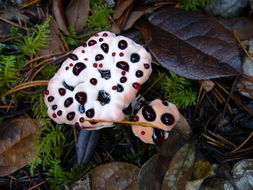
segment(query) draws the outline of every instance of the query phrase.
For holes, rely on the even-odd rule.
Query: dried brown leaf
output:
[[[173,158],[170,163],[169,169],[168,169],[164,178],[163,183],[162,190],[185,190],[186,183],[189,181],[192,175],[194,162],[195,158],[195,149],[193,144],[186,144],[177,152]]]
[[[14,119],[7,121],[0,126],[0,176],[8,175],[23,167],[28,164],[29,160],[35,153],[32,146],[33,141],[36,136],[36,133],[39,128],[38,123],[30,118],[26,119]]]
[[[90,0],[71,0],[68,6],[65,11],[68,22],[69,25],[73,25],[75,29],[76,32],[78,32],[82,31],[87,20],[89,12],[90,4]]]
[[[90,172],[92,184],[92,189],[102,189],[119,190],[117,189],[126,190],[136,190],[137,188],[137,178],[139,170],[140,169],[136,166],[132,164],[121,162],[112,162],[100,166],[96,168]]]
[[[52,1],[52,12],[58,25],[58,28],[64,32],[64,33],[68,35],[69,33],[68,29],[66,28],[68,27],[64,12],[63,6],[62,4],[62,0],[56,0]]]
[[[162,66],[184,77],[192,79],[208,79],[229,76],[240,75],[240,65],[239,48],[232,34],[226,29],[214,18],[199,14],[185,11],[174,8],[164,8],[152,14],[149,19],[150,25],[148,26],[150,38],[149,48],[153,55]]]
[[[126,10],[127,9],[133,5],[135,0],[130,0],[126,1],[124,0],[120,0],[118,1],[113,14],[113,18],[114,20],[119,19],[122,15],[123,17],[123,15]]]

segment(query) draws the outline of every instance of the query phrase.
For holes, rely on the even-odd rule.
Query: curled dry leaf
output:
[[[176,130],[172,132],[171,132],[168,138],[161,146],[157,147],[157,149],[158,153],[155,155],[145,163],[142,167],[138,176],[138,188],[142,190],[146,190],[161,189],[162,184],[163,180],[164,177],[172,159],[176,153],[187,141],[184,137],[183,139],[181,134],[179,134]]]
[[[36,133],[40,126],[34,120],[27,118],[29,119],[13,119],[4,123],[0,127],[0,176],[8,175],[23,167],[28,164],[29,160],[35,153],[32,146],[33,141],[36,136]]]
[[[73,25],[76,32],[80,32],[83,29],[88,17],[90,4],[90,0],[71,0],[66,10],[65,11],[67,19],[69,25]]]
[[[150,42],[149,45],[150,50],[159,63],[166,68],[184,77],[192,79],[208,79],[229,76],[240,75],[240,60],[238,46],[232,34],[226,29],[214,18],[199,14],[185,11],[173,8],[163,8],[152,14],[149,19],[150,23],[146,28],[148,28],[149,34],[146,40]]]
[[[63,7],[62,2],[62,0],[56,0],[52,1],[52,12],[58,25],[58,28],[64,32],[64,33],[68,35],[69,33],[69,32],[67,28],[67,22],[65,16]]]
[[[91,177],[92,189],[97,189],[124,190],[133,190],[137,189],[137,178],[139,170],[140,169],[136,166],[132,164],[121,162],[112,162],[100,166],[91,171],[89,174]]]
[[[165,175],[163,182],[162,190],[184,190],[187,182],[189,181],[192,175],[194,162],[195,158],[195,148],[193,144],[186,143],[178,152],[177,152],[171,161],[168,169]]]

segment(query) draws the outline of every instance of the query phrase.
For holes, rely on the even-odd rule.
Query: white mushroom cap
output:
[[[149,123],[159,128],[154,128],[141,126],[137,125],[132,125],[132,130],[135,135],[140,138],[143,142],[151,144],[161,144],[164,140],[168,138],[169,133],[175,125],[179,119],[180,115],[178,110],[176,106],[173,104],[166,101],[158,100],[160,99],[156,99],[153,101],[149,103],[151,104],[143,106],[134,117],[134,120],[140,122]]]
[[[83,127],[90,127],[94,129],[111,126],[109,123],[91,123],[85,120],[96,120],[119,121],[123,120],[125,115],[122,111],[135,97],[142,84],[148,79],[152,71],[151,66],[151,56],[144,48],[130,39],[123,36],[116,36],[114,33],[103,31],[90,38],[84,45],[77,48],[70,54],[69,58],[64,61],[61,67],[55,75],[49,82],[45,95],[45,102],[48,108],[48,115],[57,123],[62,124],[77,125]]]

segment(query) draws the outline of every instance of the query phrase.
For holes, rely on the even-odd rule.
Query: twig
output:
[[[40,186],[46,183],[46,181],[44,181],[40,182],[39,184],[37,184],[27,190],[32,190],[39,187]]]
[[[245,139],[245,141],[232,151],[234,153],[238,151],[240,149],[251,139],[253,135],[253,131],[252,131],[249,136]]]
[[[28,29],[24,27],[15,23],[0,16],[0,20],[1,20],[9,24],[24,30]]]

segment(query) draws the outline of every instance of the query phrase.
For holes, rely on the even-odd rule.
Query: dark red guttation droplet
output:
[[[75,112],[69,112],[66,117],[68,121],[69,120],[70,121],[74,119],[75,115]]]
[[[68,70],[70,68],[68,66],[64,69]]]
[[[136,122],[137,121],[139,121],[139,117],[136,115],[131,119]]]
[[[45,94],[48,95],[49,95],[49,90],[45,90]]]
[[[155,128],[153,131],[152,140],[153,138],[154,143],[160,145],[158,144],[162,144],[165,140],[165,136],[166,138],[165,134],[166,132],[162,130]]]
[[[107,33],[103,33],[103,36],[106,37],[109,35]]]
[[[83,53],[85,53],[85,50],[80,51]]]
[[[127,115],[130,115],[132,112],[132,105],[130,104],[122,110],[123,113]]]
[[[97,79],[95,78],[91,78],[90,81],[91,84],[96,85],[97,83]]]
[[[57,105],[53,105],[52,108],[54,110],[58,109],[57,108]]]
[[[75,127],[80,127],[79,123],[77,121],[75,124]]]
[[[49,96],[47,100],[49,101],[47,102],[51,102],[55,99],[54,98],[53,96]]]
[[[80,62],[79,62],[74,65],[76,66],[74,66],[72,71],[74,75],[78,76],[82,70],[83,70],[87,67],[86,66],[84,63]]]
[[[169,106],[169,103],[166,101],[161,100],[162,104],[166,106]]]
[[[127,78],[125,77],[121,77],[120,80],[121,83],[125,83],[127,80]]]
[[[98,35],[100,34],[95,34],[96,37],[100,36]]]
[[[86,47],[87,47],[87,44],[85,43],[81,46]]]
[[[109,103],[111,98],[110,94],[103,90],[100,90],[98,94],[97,99],[100,103],[102,106],[103,106]]]
[[[96,44],[97,42],[95,40],[91,40],[88,42],[88,46],[92,46]]]
[[[106,43],[102,43],[100,47],[101,47],[102,50],[106,53],[108,53],[109,49],[109,45]]]
[[[116,90],[117,88],[117,86],[112,86],[112,90]]]
[[[173,125],[175,121],[175,119],[173,115],[169,113],[164,113],[163,115],[162,113],[161,119],[162,123],[166,125]]]
[[[72,53],[73,54],[69,54],[68,57],[74,61],[78,60],[78,56]]]
[[[114,52],[113,51],[112,56],[115,56],[117,54]]]
[[[80,122],[84,122],[84,118],[82,116],[79,120]]]
[[[73,63],[69,64],[70,67],[74,66],[73,65]]]
[[[119,56],[123,57],[124,55],[124,53],[122,51],[119,55]]]
[[[150,121],[150,122],[155,120],[156,118],[156,113],[152,107],[148,105],[145,105],[142,110],[142,114],[144,118],[148,121]]]
[[[99,38],[99,42],[102,42],[103,40],[103,38]]]
[[[60,116],[62,115],[62,111],[60,109],[58,112],[57,110],[57,115]]]
[[[143,76],[143,72],[141,70],[137,70],[135,74],[137,78],[138,77],[139,78]]]
[[[117,92],[123,92],[124,90],[123,86],[119,84],[117,84]]]
[[[117,67],[123,70],[128,72],[129,70],[129,64],[128,63],[123,61],[120,61],[116,63],[116,67]]]
[[[66,93],[66,89],[62,88],[59,88],[58,91],[61,96],[64,96]]]
[[[151,68],[150,67],[150,65],[148,64],[144,64],[144,68],[147,69]]]
[[[95,57],[95,60],[98,61],[105,59],[103,58],[105,57],[101,54],[97,54]]]
[[[93,67],[95,68],[99,65],[97,63],[93,63]]]
[[[52,115],[53,118],[56,118],[57,116],[54,112]]]
[[[93,108],[86,111],[86,115],[89,119],[90,118],[94,117],[95,113],[95,110]]]
[[[125,73],[127,72],[123,71],[121,73],[123,76],[127,74]]]
[[[141,131],[141,135],[145,135],[145,131]]]
[[[132,63],[136,63],[137,62],[141,59],[140,58],[139,54],[135,53],[131,54],[130,60]]]
[[[87,101],[87,94],[84,92],[79,92],[75,94],[75,99],[81,104],[85,104]]]
[[[101,69],[103,66],[103,64],[100,63],[99,66]]]
[[[141,89],[141,85],[138,83],[133,83],[133,87],[137,90],[140,90]]]
[[[126,41],[124,40],[120,40],[118,44],[118,48],[122,50],[126,49],[128,45]]]
[[[64,106],[66,107],[69,107],[73,102],[73,98],[71,97],[67,98],[64,102]]]

